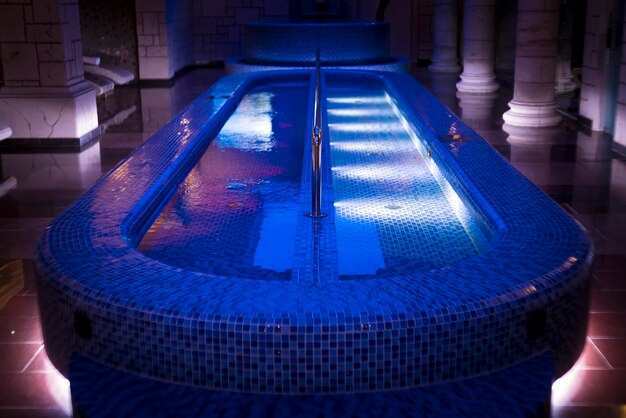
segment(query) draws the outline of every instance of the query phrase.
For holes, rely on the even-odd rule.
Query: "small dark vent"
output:
[[[547,314],[544,308],[533,312],[532,312],[528,319],[526,324],[527,338],[528,341],[535,341],[543,337],[546,331],[547,325]]]
[[[76,334],[81,338],[89,341],[92,337],[92,323],[86,312],[81,310],[76,310],[74,314],[74,327]]]

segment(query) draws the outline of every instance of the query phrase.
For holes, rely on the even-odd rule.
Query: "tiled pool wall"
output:
[[[243,34],[242,57],[225,60],[226,71],[230,74],[235,73],[313,67],[318,49],[320,53],[320,59],[324,68],[335,68],[409,73],[410,63],[407,58],[390,56],[390,25],[385,22],[363,21],[343,22],[289,23],[289,21],[272,20],[260,22],[251,22],[244,25]]]
[[[58,369],[67,375],[71,352],[77,352],[94,361],[139,375],[206,388],[265,393],[346,393],[408,388],[474,376],[507,367],[549,350],[554,354],[558,375],[572,365],[582,348],[586,327],[592,247],[586,232],[424,89],[408,76],[387,74],[374,76],[385,83],[390,98],[430,151],[434,161],[461,198],[474,210],[482,231],[491,238],[489,248],[481,254],[440,269],[384,279],[338,281],[324,276],[320,282],[306,277],[280,282],[228,278],[180,270],[143,256],[134,247],[250,85],[286,78],[310,78],[308,70],[227,77],[218,82],[62,214],[43,236],[38,250],[39,296],[47,353]],[[355,77],[373,77],[364,73],[351,73]],[[459,141],[446,139],[459,134]]]
[[[242,50],[244,62],[268,65],[310,65],[315,62],[317,49],[319,49],[321,62],[325,65],[361,65],[375,63],[382,63],[390,61],[390,24],[385,22],[362,21],[364,22],[292,23],[285,21],[269,21],[265,22],[252,22],[244,25]]]

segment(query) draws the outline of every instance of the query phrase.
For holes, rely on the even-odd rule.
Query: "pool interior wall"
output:
[[[305,128],[310,103],[308,99],[309,83],[279,83],[253,89],[247,93],[141,241],[139,249],[150,257],[180,268],[236,278],[272,279],[290,279],[304,273],[298,267],[296,248],[302,244],[303,223],[297,221],[306,212],[308,172],[303,172],[303,160],[310,157],[310,147],[303,146],[309,139]],[[462,258],[476,255],[486,244],[486,239],[463,203],[433,163],[428,164],[420,152],[425,147],[410,130],[378,80],[365,79],[360,82],[341,80],[331,84],[324,82],[328,126],[325,130],[330,152],[323,156],[323,163],[331,166],[331,181],[325,181],[324,197],[333,209],[326,225],[335,247],[325,247],[320,261],[337,267],[327,269],[332,276],[344,279],[388,276],[435,268]]]
[[[68,376],[74,354],[129,374],[208,389],[274,394],[353,393],[408,389],[483,375],[550,353],[558,376],[571,366],[580,353],[585,336],[593,246],[585,231],[412,78],[406,75],[327,71],[328,78],[377,80],[384,85],[390,100],[405,118],[400,120],[422,139],[427,153],[469,209],[479,215],[480,227],[489,238],[489,249],[439,268],[366,280],[328,280],[318,251],[333,239],[324,223],[300,217],[308,244],[295,249],[303,252],[303,274],[292,280],[239,279],[183,269],[146,256],[136,249],[139,242],[247,92],[266,83],[311,80],[311,71],[285,71],[230,76],[220,80],[71,206],[45,231],[39,244],[36,263],[42,325],[47,353],[57,368]],[[327,164],[323,176],[329,183],[330,195],[321,209],[330,213],[334,201],[331,168]],[[304,174],[310,160],[303,158]],[[305,180],[301,187],[311,189]]]

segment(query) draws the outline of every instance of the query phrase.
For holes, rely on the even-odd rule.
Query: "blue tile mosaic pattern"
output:
[[[346,417],[377,418],[417,417],[421,418],[464,417],[497,418],[527,418],[535,415],[549,399],[554,368],[554,360],[548,352],[536,357],[491,374],[453,382],[414,389],[353,394],[280,395],[207,390],[186,386],[169,384],[124,373],[90,361],[79,355],[73,356],[70,374],[73,403],[83,416],[91,418],[103,418],[116,417],[151,418],[180,416],[183,410],[186,417],[213,417],[236,418],[244,417],[269,418],[342,418]]]
[[[242,49],[244,62],[269,65],[300,65],[314,63],[318,46],[320,50],[320,59],[324,65],[358,65],[374,63],[382,63],[390,59],[390,25],[386,22],[363,21],[339,22],[291,23],[287,21],[263,21],[244,24]]]
[[[368,274],[378,277],[411,273],[443,266],[479,254],[474,240],[483,248],[486,244],[480,229],[466,230],[461,218],[469,218],[468,211],[456,195],[457,204],[453,205],[440,185],[445,179],[437,179],[430,171],[427,163],[416,148],[409,133],[388,101],[383,85],[343,84],[327,88],[329,135],[338,245],[339,274],[357,277]],[[466,215],[460,218],[457,213]]]
[[[384,62],[356,65],[341,65],[325,64],[323,68],[332,69],[363,70],[371,71],[394,72],[409,73],[411,63],[407,58],[394,56]],[[285,66],[262,64],[255,64],[249,63],[240,58],[232,58],[225,60],[225,69],[228,74],[233,74],[245,72],[269,71],[284,70]],[[303,69],[312,67],[312,65],[304,65],[300,66],[290,66],[290,68]]]
[[[570,367],[581,351],[586,329],[592,245],[586,232],[557,205],[523,177],[475,133],[408,75],[326,71],[328,85],[358,82],[383,85],[410,130],[416,133],[423,147],[471,213],[490,243],[483,251],[438,268],[368,280],[340,280],[337,270],[332,216],[313,222],[303,216],[298,222],[294,256],[300,264],[290,280],[237,279],[182,269],[150,258],[136,250],[140,240],[248,90],[260,85],[310,80],[310,71],[281,71],[229,76],[219,81],[63,213],[43,234],[37,253],[40,307],[47,353],[55,365],[66,375],[71,352],[116,369],[165,381],[212,389],[265,393],[353,393],[411,388],[493,372],[551,350],[558,375]],[[331,186],[322,210],[328,211],[334,198]],[[456,135],[464,141],[439,139]],[[330,179],[330,167],[324,167],[325,179]],[[304,174],[302,188],[310,187]]]
[[[246,94],[231,117],[180,186],[171,200],[140,243],[139,249],[152,258],[183,269],[233,277],[250,277],[270,279],[289,279],[291,275],[297,220],[302,214],[299,199],[304,141],[309,138],[305,133],[309,84],[303,82],[273,86],[269,89],[254,89]]]

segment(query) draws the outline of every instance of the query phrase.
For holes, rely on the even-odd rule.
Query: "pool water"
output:
[[[404,126],[402,117],[392,104],[382,85],[358,83],[351,86],[344,82],[339,85],[330,84],[327,90],[327,106],[329,133],[331,144],[332,176],[335,202],[339,273],[343,275],[372,275],[401,274],[439,267],[476,254],[484,239],[477,230],[470,232],[467,227],[467,210],[442,177],[437,179],[434,164],[430,167],[416,147],[418,139]],[[446,186],[448,193],[443,192],[442,183]]]
[[[236,278],[289,280],[301,274],[302,258],[303,217],[310,188],[302,186],[308,170],[303,162],[310,151],[307,123],[309,83],[284,83],[258,87],[249,91],[141,241],[139,249],[150,257],[179,268]],[[318,222],[320,230],[329,231],[334,237],[321,246],[321,262],[332,266],[320,269],[324,274],[342,279],[381,277],[388,275],[408,274],[449,264],[464,257],[476,255],[483,239],[468,226],[468,212],[433,164],[417,150],[421,145],[389,98],[382,84],[354,83],[330,83],[326,90],[328,156],[324,156],[323,163],[331,165],[331,180],[326,179],[323,198],[334,199],[334,211],[326,218],[308,222]]]
[[[229,119],[141,241],[139,249],[149,256],[179,268],[233,277],[251,277],[273,279],[289,279],[297,223],[302,165],[304,136],[309,85],[304,83],[285,83],[256,88],[247,93]],[[263,251],[268,245],[258,245],[260,241],[272,240],[273,256],[267,258]],[[264,218],[273,225],[263,227]],[[278,233],[282,239],[276,239]]]

